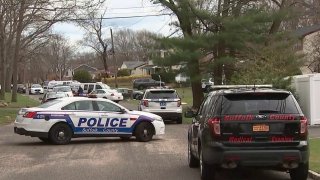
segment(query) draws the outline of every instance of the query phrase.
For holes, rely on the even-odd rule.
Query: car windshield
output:
[[[146,93],[145,99],[174,99],[179,98],[179,97],[175,91],[171,90],[160,90],[158,91],[150,91]]]
[[[54,87],[53,90],[55,92],[70,92],[71,90],[72,89],[68,86],[63,86],[59,87]]]
[[[38,106],[38,108],[47,108],[59,103],[63,101],[59,99],[57,99],[55,100],[49,101],[45,103]]]
[[[32,87],[33,88],[41,88],[41,85],[37,84],[33,84]]]
[[[221,115],[242,114],[261,114],[272,113],[291,114],[295,114],[299,113],[294,101],[292,95],[285,93],[249,93],[245,94],[231,94],[225,95],[221,103],[222,111]]]
[[[99,84],[102,88],[103,89],[111,89],[110,86],[109,86],[105,84]]]

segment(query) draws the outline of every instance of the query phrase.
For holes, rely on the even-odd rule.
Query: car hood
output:
[[[135,115],[141,115],[150,117],[156,120],[161,120],[163,119],[159,116],[155,114],[147,112],[137,111],[129,111],[130,114]]]

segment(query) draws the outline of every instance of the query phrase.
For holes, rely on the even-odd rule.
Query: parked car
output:
[[[23,84],[17,84],[17,92],[20,93],[26,93],[26,86]]]
[[[172,89],[147,89],[144,94],[142,99],[141,100],[139,105],[138,110],[146,112],[150,112],[156,114],[160,116],[165,120],[173,120],[180,124],[182,123],[182,110],[181,99],[177,93],[176,90]]]
[[[100,89],[111,89],[109,85],[108,87],[108,85],[101,82],[98,82],[94,83],[81,83],[81,87],[83,88],[83,93],[85,94],[89,94],[93,91]]]
[[[132,95],[133,99],[140,100],[142,99],[144,92],[143,91],[139,91],[138,89],[138,91],[134,90]]]
[[[165,86],[165,83],[163,82],[157,81],[153,79],[149,78],[143,78],[139,79],[135,79],[133,82],[133,88],[135,88],[139,90],[148,89],[146,88],[160,86]]]
[[[46,103],[46,102],[60,98],[69,97],[68,94],[67,94],[63,92],[51,92],[53,91],[45,93],[43,97],[38,99],[41,100],[41,103]]]
[[[59,92],[67,94],[68,97],[73,97],[73,93],[70,86],[57,86],[53,87],[52,91],[55,92]]]
[[[203,92],[209,92],[212,85],[213,87],[214,83],[213,78],[209,78],[209,80],[203,79],[201,81],[201,85]]]
[[[288,171],[292,180],[306,180],[308,176],[309,157],[308,136],[308,122],[301,110],[294,96],[289,91],[254,87],[250,88],[243,87],[239,89],[234,88],[221,90],[213,91],[208,94],[197,112],[187,111],[186,117],[192,117],[192,124],[189,129],[188,134],[188,154],[189,166],[193,168],[200,166],[201,179],[205,180],[214,179],[215,173],[219,171],[218,168],[234,169],[238,167],[249,167],[271,169],[284,171]]]
[[[92,97],[103,98],[111,100],[118,103],[118,102],[123,100],[123,95],[120,93],[114,90],[108,89],[98,89],[96,90],[91,92],[88,96],[88,97]]]
[[[32,84],[30,90],[29,89],[29,94],[43,94],[44,92],[44,90],[40,84]]]

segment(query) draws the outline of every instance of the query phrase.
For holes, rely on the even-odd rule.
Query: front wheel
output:
[[[71,141],[72,135],[72,131],[68,125],[66,124],[61,123],[54,125],[49,132],[49,138],[53,144],[62,145],[67,144]]]
[[[308,173],[309,167],[308,163],[304,164],[300,164],[298,167],[298,168],[293,169],[289,170],[290,175],[291,179],[292,180],[307,180],[308,176]]]
[[[143,122],[139,124],[138,125],[135,131],[135,135],[138,141],[143,142],[147,142],[151,140],[152,140],[153,134],[154,136],[154,131],[152,125],[150,123],[146,122]]]

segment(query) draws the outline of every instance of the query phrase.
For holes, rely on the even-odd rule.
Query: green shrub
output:
[[[130,70],[128,69],[122,69],[118,70],[118,71],[117,73],[118,77],[130,76]]]
[[[84,70],[78,70],[80,71],[76,71],[73,76],[73,79],[78,81],[82,83],[87,83],[92,81],[92,78],[89,72]]]

